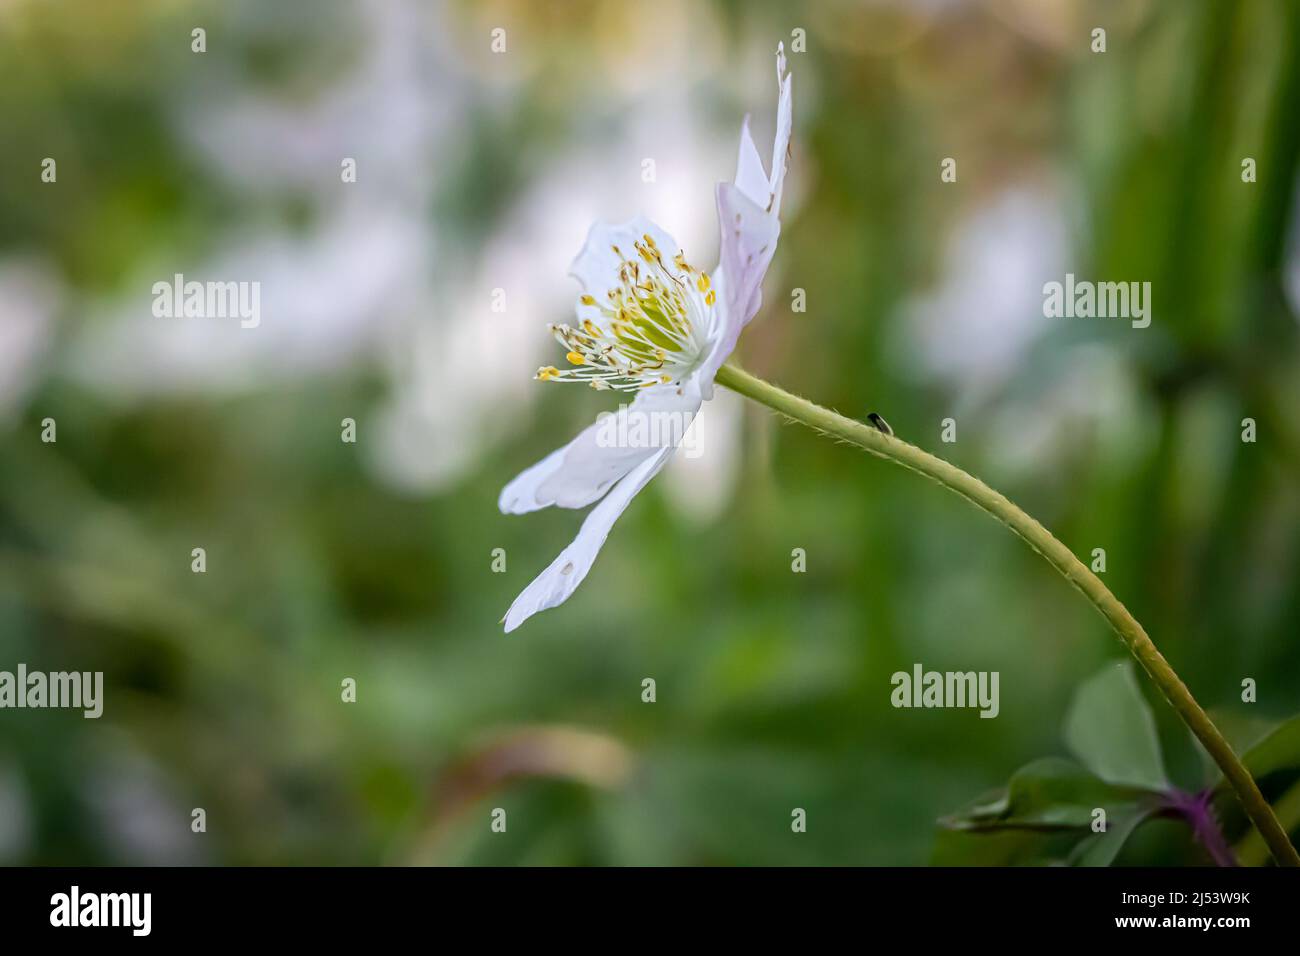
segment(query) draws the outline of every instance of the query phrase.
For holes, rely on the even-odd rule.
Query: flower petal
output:
[[[786,70],[786,61],[782,44],[778,44],[777,73],[779,91],[778,110],[773,149],[770,185],[771,196],[767,209],[774,216],[779,215],[785,175],[789,156],[792,131],[792,78]]]
[[[611,485],[656,450],[652,448],[601,448],[595,440],[602,424],[598,421],[583,431],[567,445],[557,450],[513,479],[501,492],[498,503],[502,514],[523,514],[553,505],[569,508],[582,508],[601,497]]]
[[[613,413],[604,413],[569,443],[521,473],[502,490],[498,504],[502,513],[521,514],[552,505],[567,508],[582,508],[602,497],[612,485],[653,454],[667,447],[675,447],[702,403],[698,392],[690,388],[656,387],[639,392],[628,409],[628,413],[664,416],[679,415],[684,419],[679,430],[671,417],[648,422],[645,431],[648,441],[628,446],[604,417]]]
[[[717,203],[721,236],[719,265],[713,279],[725,308],[719,311],[725,324],[712,335],[713,347],[699,371],[700,384],[705,400],[712,397],[713,376],[734,350],[740,333],[761,307],[761,285],[774,253],[780,233],[779,215],[792,128],[792,78],[786,71],[783,45],[779,45],[777,56],[779,98],[770,177],[765,175],[749,130],[748,119],[743,123],[735,183],[721,183],[717,188]]]
[[[736,176],[733,184],[753,203],[773,215],[779,214],[792,129],[792,77],[787,73],[783,44],[779,44],[777,53],[778,113],[769,175],[765,172],[749,128],[749,116],[745,118],[742,127]]]
[[[624,259],[636,259],[635,244],[648,234],[660,249],[667,262],[681,249],[672,236],[646,217],[638,216],[620,224],[611,224],[601,221],[594,223],[590,229],[583,247],[571,265],[569,274],[580,282],[584,291],[603,302],[607,292],[620,285],[619,271],[622,260],[613,248],[618,247]],[[593,317],[587,308],[578,304],[578,319]]]
[[[774,254],[780,232],[780,219],[755,205],[735,184],[723,183],[717,187],[717,203],[721,231],[719,264],[713,278],[724,306],[720,313],[724,324],[712,335],[713,347],[699,370],[701,390],[705,399],[711,398],[713,376],[734,350],[741,331],[759,310],[762,299],[762,282]]]
[[[769,198],[770,182],[752,138],[749,125],[749,117],[745,116],[742,126],[735,184],[754,204],[765,206]]]
[[[587,516],[577,536],[543,572],[527,586],[512,604],[503,621],[507,633],[514,630],[536,612],[560,605],[574,592],[590,570],[614,523],[635,496],[658,472],[673,454],[674,448],[666,447],[658,449],[629,472]]]

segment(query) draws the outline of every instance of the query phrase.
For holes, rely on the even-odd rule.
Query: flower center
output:
[[[567,352],[569,367],[561,371],[550,365],[539,369],[535,378],[544,381],[586,382],[594,389],[633,390],[661,384],[680,384],[705,355],[716,297],[708,276],[687,263],[680,252],[674,258],[675,271],[667,267],[652,237],[647,234],[634,244],[637,258],[628,259],[617,246],[611,248],[620,259],[619,285],[607,292],[604,304],[588,293],[579,299],[590,315],[582,319],[579,327],[550,325],[551,331]]]

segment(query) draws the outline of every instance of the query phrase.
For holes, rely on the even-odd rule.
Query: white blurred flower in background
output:
[[[406,218],[352,203],[336,213],[330,223],[299,238],[272,229],[227,238],[220,253],[204,262],[155,264],[130,283],[134,294],[121,301],[85,307],[92,319],[81,328],[65,360],[70,376],[125,401],[163,393],[219,393],[265,388],[288,377],[327,372],[354,361],[377,341],[383,329],[428,299],[422,275],[428,232]],[[154,281],[170,281],[177,272],[189,280],[259,282],[261,322],[256,328],[241,329],[239,318],[195,317],[157,318],[151,313]]]
[[[1076,467],[1080,452],[1109,471],[1120,472],[1138,465],[1158,437],[1158,416],[1125,355],[1104,345],[1094,343],[1072,346],[1050,360],[1058,367],[1030,395],[1014,396],[998,405],[988,425],[989,459],[1001,474],[1017,480],[1028,480],[1050,469],[1061,475]]]
[[[342,202],[354,191],[389,199],[425,200],[430,194],[440,146],[466,122],[471,87],[455,66],[458,56],[445,7],[408,0],[368,0],[341,8],[355,19],[345,27],[357,45],[341,68],[312,79],[308,91],[273,92],[251,82],[245,65],[216,59],[217,69],[205,72],[203,83],[185,89],[174,104],[173,119],[184,138],[239,191],[274,198],[288,190],[310,190],[318,199]],[[311,44],[313,35],[298,36],[302,24],[277,18],[274,7],[245,8],[255,20],[244,27],[249,32]],[[344,156],[359,159],[358,189],[340,189],[340,164]],[[409,210],[414,216],[425,208],[418,204]],[[224,81],[213,84],[213,71]]]
[[[433,259],[434,235],[427,213],[440,139],[456,125],[462,97],[429,95],[452,77],[434,67],[441,31],[410,2],[373,2],[357,6],[358,58],[307,101],[279,96],[250,82],[247,71],[221,61],[216,48],[203,82],[178,89],[172,114],[180,138],[192,143],[202,161],[240,193],[267,201],[292,189],[313,199],[316,218],[308,229],[296,230],[274,220],[247,222],[220,236],[218,248],[204,260],[143,262],[123,299],[86,304],[92,321],[82,324],[68,356],[68,371],[79,380],[125,400],[166,392],[219,392],[263,388],[293,376],[327,372],[368,357],[387,329],[425,309],[433,299],[426,266]],[[260,282],[262,323],[254,330],[214,318],[157,319],[151,312],[152,285],[180,273],[190,280]],[[345,156],[358,160],[358,183],[342,183],[340,166]]]
[[[993,388],[1013,372],[1032,342],[1047,330],[1041,291],[1045,282],[1064,278],[1068,237],[1060,202],[1053,194],[1014,189],[1004,192],[957,224],[951,235],[944,261],[944,274],[937,289],[912,301],[908,306],[903,340],[894,344],[899,361],[925,374],[936,376],[969,392]]]
[[[1043,284],[1062,280],[1071,267],[1073,245],[1062,195],[1051,188],[1006,190],[972,212],[952,231],[944,261],[945,274],[936,290],[911,301],[895,352],[919,375],[938,379],[955,390],[955,415],[978,408],[985,421],[990,467],[1007,480],[1031,480],[1055,469],[1075,467],[1072,451],[1085,445],[1112,467],[1134,462],[1154,435],[1151,411],[1139,389],[1139,380],[1124,354],[1098,341],[1066,345],[1044,357],[1058,366],[1048,371],[1028,354],[1039,339],[1071,333],[1064,320],[1043,317]],[[1076,326],[1082,335],[1098,334],[1102,326]]]

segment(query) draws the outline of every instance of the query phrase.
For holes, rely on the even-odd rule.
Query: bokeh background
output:
[[[1106,577],[1206,706],[1279,718],[1300,711],[1300,237],[1296,188],[1300,140],[1300,4],[1281,2],[1009,0],[503,3],[0,1],[0,668],[103,670],[107,687],[100,721],[64,711],[0,711],[0,863],[922,864],[937,860],[937,821],[1035,758],[1063,753],[1061,723],[1075,687],[1122,652],[1095,612],[1022,543],[964,502],[925,481],[721,395],[700,419],[702,457],[676,462],[626,513],[578,594],[506,637],[497,622],[518,592],[570,540],[582,518],[571,511],[502,517],[495,504],[502,484],[615,403],[603,395],[530,381],[558,356],[544,324],[569,318],[576,286],[565,275],[592,219],[651,215],[703,265],[716,261],[715,181],[731,177],[741,117],[769,144],[775,115],[774,47],[805,30],[806,52],[793,53],[795,135],[781,243],[739,358],[751,370],[853,416],[880,411],[900,434],[976,473],[1038,517],[1082,557],[1106,549]],[[891,708],[889,676],[918,661],[930,669],[1000,671],[1001,714]],[[1043,318],[1041,287],[1065,276],[1153,283],[1153,324]],[[262,283],[262,323],[153,317],[150,286],[174,275]],[[1172,822],[1125,852],[1128,862],[1205,862]],[[1190,787],[1200,763],[1166,706],[1151,696],[1172,773]],[[1258,680],[1259,703],[1239,703],[1242,678]],[[957,419],[958,442],[939,443],[940,420]],[[507,834],[489,832],[492,808],[508,810]],[[791,808],[807,810],[808,833],[791,833]],[[958,160],[958,182],[940,182],[942,158]],[[192,28],[207,29],[207,53],[190,52]],[[193,547],[207,549],[207,573],[190,572]],[[357,444],[340,441],[342,418],[357,420]],[[1090,52],[1092,28],[1107,29],[1107,52]],[[357,160],[358,182],[341,183],[342,158]],[[57,184],[40,181],[43,158],[57,159]],[[39,440],[44,417],[57,420],[57,444]],[[806,549],[807,573],[791,573],[791,549]],[[1257,420],[1258,442],[1241,442],[1242,418]],[[1242,183],[1242,158],[1257,160],[1258,182]],[[344,677],[357,680],[357,703],[339,700]],[[206,809],[207,833],[190,832],[194,807]]]

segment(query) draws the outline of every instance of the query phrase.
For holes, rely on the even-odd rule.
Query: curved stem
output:
[[[730,365],[723,365],[716,377],[716,382],[809,427],[858,446],[875,455],[901,465],[935,481],[963,497],[1001,522],[1041,555],[1099,611],[1221,769],[1279,865],[1300,866],[1300,856],[1240,759],[1138,622],[1090,569],[1039,523],[998,492],[961,469],[879,429],[845,417],[785,391]]]

